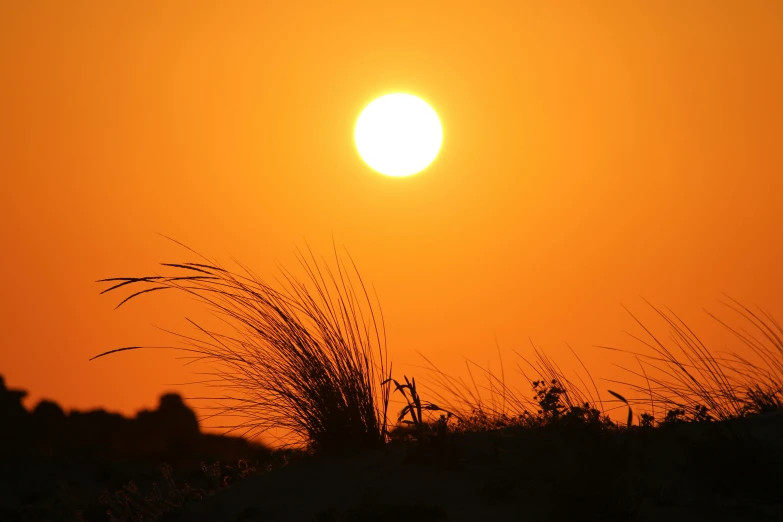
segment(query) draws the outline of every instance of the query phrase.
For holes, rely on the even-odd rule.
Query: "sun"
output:
[[[442,144],[442,127],[436,112],[423,100],[411,94],[393,93],[377,98],[365,107],[358,118],[354,132],[354,138],[360,156],[374,170],[387,176],[402,177],[412,175],[425,169],[437,156]]]

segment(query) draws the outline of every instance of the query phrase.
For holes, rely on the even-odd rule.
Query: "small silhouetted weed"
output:
[[[398,427],[390,437],[399,439],[409,435],[417,439],[430,435],[441,436],[448,431],[448,420],[456,415],[430,402],[422,402],[417,390],[415,378],[408,380],[407,376],[403,376],[406,384],[402,384],[391,378],[381,383],[382,385],[392,381],[395,385],[395,391],[400,392],[408,403],[398,414],[397,422],[410,427],[408,430]],[[423,411],[443,411],[445,415],[441,414],[440,418],[433,423],[426,422],[423,417]],[[411,420],[404,419],[405,415],[410,415]]]
[[[553,379],[548,383],[541,381],[533,381],[534,398],[539,407],[537,412],[538,416],[529,418],[533,423],[544,426],[591,427],[600,429],[613,427],[613,423],[597,409],[587,402],[580,404],[568,404],[564,401],[565,389],[557,379]]]
[[[645,412],[640,414],[639,425],[643,428],[650,428],[654,427],[655,421],[654,417],[651,413]]]

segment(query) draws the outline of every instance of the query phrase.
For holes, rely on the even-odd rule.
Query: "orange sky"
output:
[[[386,316],[389,348],[399,372],[418,375],[416,349],[458,374],[465,356],[496,365],[495,334],[512,365],[511,348],[529,353],[529,337],[570,368],[566,342],[579,351],[596,377],[616,378],[618,357],[591,347],[598,343],[637,348],[621,331],[640,332],[620,304],[651,319],[640,296],[673,309],[702,335],[723,347],[723,332],[700,308],[722,313],[721,291],[783,319],[783,286],[780,269],[783,179],[783,3],[775,1],[552,2],[103,2],[30,0],[0,3],[0,264],[0,370],[9,385],[30,390],[29,406],[46,397],[72,408],[103,407],[128,414],[154,405],[166,389],[198,396],[197,390],[165,385],[197,378],[170,352],[135,352],[89,362],[88,357],[115,347],[173,342],[152,325],[190,333],[183,316],[199,317],[189,300],[155,294],[114,312],[121,294],[99,296],[98,278],[154,273],[158,262],[190,261],[190,256],[155,233],[167,234],[228,265],[232,255],[265,277],[277,275],[276,262],[292,268],[294,248],[306,239],[317,252],[329,253],[332,237],[351,252],[365,278],[375,284]],[[443,149],[434,164],[421,174],[400,180],[375,174],[359,160],[351,135],[360,109],[377,96],[398,90],[418,94],[437,110],[444,127]]]

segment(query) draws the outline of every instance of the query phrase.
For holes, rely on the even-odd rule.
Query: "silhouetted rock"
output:
[[[270,451],[260,444],[252,444],[242,438],[201,433],[196,413],[185,405],[181,396],[171,393],[161,396],[157,410],[140,410],[133,419],[101,409],[84,412],[73,410],[66,414],[56,402],[41,400],[30,413],[21,402],[28,392],[21,390],[8,390],[0,375],[0,495],[0,520],[5,521],[3,509],[16,512],[24,505],[45,503],[63,493],[62,488],[69,490],[68,497],[86,505],[94,505],[105,488],[116,491],[132,480],[139,486],[161,479],[159,465],[166,462],[179,472],[195,478],[203,477],[202,462],[236,463],[239,459],[264,460]]]
[[[33,411],[33,416],[40,421],[59,422],[65,420],[65,413],[61,407],[56,403],[48,400],[41,400],[36,406]]]
[[[143,429],[155,430],[156,432],[168,437],[183,438],[197,437],[200,433],[200,427],[195,413],[185,405],[181,397],[176,394],[166,394],[161,396],[158,409],[153,411],[143,410],[137,413],[136,420]]]
[[[0,419],[12,422],[21,418],[26,418],[29,413],[22,403],[22,399],[28,395],[27,391],[21,390],[15,390],[6,388],[5,382],[3,376],[0,376]]]

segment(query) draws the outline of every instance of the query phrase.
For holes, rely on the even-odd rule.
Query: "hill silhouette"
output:
[[[29,412],[22,403],[27,391],[7,388],[4,378],[0,376],[0,521],[17,520],[18,513],[31,512],[24,519],[38,520],[35,510],[73,514],[78,509],[93,510],[105,517],[105,509],[93,505],[104,491],[116,491],[131,480],[141,486],[160,480],[159,466],[165,462],[182,474],[181,479],[193,483],[204,479],[202,463],[212,464],[217,461],[236,464],[238,460],[263,461],[270,455],[270,449],[242,438],[202,433],[196,414],[184,404],[181,396],[172,393],[161,396],[157,410],[140,410],[133,419],[103,410],[65,412],[56,402],[42,400]],[[94,515],[88,520],[102,520]]]

